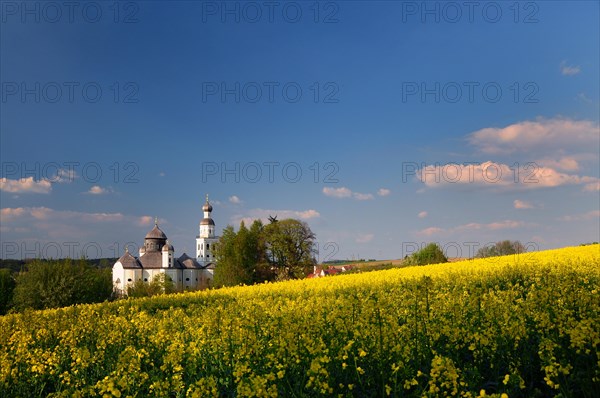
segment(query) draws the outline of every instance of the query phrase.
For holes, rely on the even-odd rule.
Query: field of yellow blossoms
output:
[[[461,262],[209,291],[6,315],[0,318],[0,397],[74,396],[133,397],[284,396],[398,396],[597,397],[600,390],[600,245],[596,245]]]

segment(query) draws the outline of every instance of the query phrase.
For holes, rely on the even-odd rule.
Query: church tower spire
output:
[[[205,202],[202,208],[203,214],[203,218],[200,222],[199,229],[199,234],[196,240],[197,242],[197,261],[202,265],[206,265],[214,261],[214,257],[212,251],[213,246],[217,239],[215,236],[215,224],[211,216],[213,208],[209,201],[208,193]]]
[[[204,219],[211,219],[211,213],[213,209],[211,204],[209,202],[209,198],[207,193],[206,196],[206,201],[202,208],[202,209],[204,213]]]

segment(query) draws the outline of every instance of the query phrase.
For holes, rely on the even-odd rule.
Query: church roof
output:
[[[141,264],[144,269],[158,269],[162,268],[162,253],[157,251],[152,252],[147,252],[142,256],[138,260]],[[174,268],[183,268],[182,264],[176,261],[174,263]]]
[[[140,268],[142,267],[138,260],[127,251],[126,250],[125,254],[118,259],[118,262],[120,262],[124,269],[135,269]]]
[[[208,197],[208,193],[206,196],[206,201],[202,208],[203,211],[206,212],[212,212],[213,209],[211,204],[209,202]]]
[[[148,234],[144,237],[147,239],[162,239],[166,240],[168,238],[167,237],[164,233],[158,226],[157,222],[155,220],[155,225],[153,229],[147,233]]]
[[[198,263],[196,259],[189,257],[185,252],[183,255],[179,257],[178,261],[184,268],[191,269],[198,269],[203,267]]]
[[[200,225],[210,225],[214,226],[215,225],[214,221],[210,218],[205,218],[201,220]]]

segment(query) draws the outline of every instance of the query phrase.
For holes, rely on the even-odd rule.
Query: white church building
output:
[[[117,293],[126,294],[128,286],[138,281],[151,282],[156,275],[163,274],[172,281],[178,290],[193,290],[206,289],[212,285],[215,262],[213,248],[218,239],[215,235],[215,223],[211,217],[212,207],[209,202],[207,194],[205,203],[202,208],[204,216],[199,225],[199,234],[196,238],[196,258],[191,258],[184,252],[179,258],[175,258],[174,248],[169,242],[165,233],[159,228],[157,218],[153,229],[147,233],[144,239],[144,243],[139,249],[139,256],[135,257],[126,249],[125,254],[116,261],[112,268],[113,285]]]

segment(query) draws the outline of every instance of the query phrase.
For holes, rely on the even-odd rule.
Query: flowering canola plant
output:
[[[595,396],[600,389],[600,298],[598,288],[600,277],[600,245],[592,245],[516,255],[332,277],[211,290],[15,314],[0,317],[0,397],[93,397],[328,396],[459,396],[463,397],[578,396]]]

